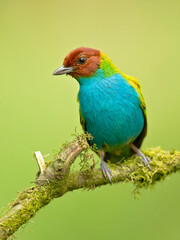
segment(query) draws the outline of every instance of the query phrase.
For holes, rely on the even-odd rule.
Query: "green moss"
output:
[[[152,186],[159,181],[165,179],[165,177],[171,173],[176,171],[179,170],[179,162],[178,158],[180,158],[180,152],[174,151],[170,151],[172,152],[162,150],[159,146],[156,148],[150,149],[144,152],[146,156],[147,156],[152,160],[150,163],[151,170],[150,171],[148,167],[144,167],[140,159],[136,157],[133,157],[125,162],[124,164],[129,166],[128,167],[133,170],[126,179],[126,181],[130,182],[134,184],[135,184],[135,188],[134,193],[137,198],[137,196],[139,197],[141,187],[142,188],[147,188],[150,186]]]
[[[75,140],[70,143],[66,143],[58,153],[54,161],[48,164],[45,174],[38,177],[42,180],[41,185],[37,185],[22,192],[13,203],[9,205],[4,217],[0,220],[0,239],[5,239],[12,234],[23,224],[33,217],[38,210],[49,203],[53,199],[62,195],[69,191],[81,188],[92,189],[105,184],[109,184],[109,180],[104,178],[100,169],[96,169],[96,163],[94,157],[86,140],[87,137],[92,137],[85,134],[81,135],[77,135]],[[146,150],[145,154],[152,160],[150,164],[151,170],[147,167],[144,167],[140,158],[133,156],[122,163],[116,164],[109,164],[113,174],[112,182],[132,183],[135,185],[134,196],[139,199],[140,193],[140,189],[151,187],[157,182],[164,179],[168,175],[180,169],[180,153],[174,150],[170,151],[164,151],[159,147]],[[59,172],[63,171],[64,163],[66,163],[66,153],[63,153],[69,148],[73,148],[73,144],[77,144],[77,141],[84,151],[80,154],[81,160],[80,164],[81,168],[79,172],[74,172],[70,173],[70,165],[66,164],[64,171],[61,175]],[[58,166],[56,173],[56,163]]]

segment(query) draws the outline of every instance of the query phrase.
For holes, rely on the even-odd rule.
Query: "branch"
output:
[[[96,169],[93,165],[88,164],[88,159],[91,157],[88,153],[89,147],[86,140],[86,136],[82,135],[77,137],[77,139],[65,145],[56,156],[54,161],[45,164],[41,155],[42,154],[36,152],[36,156],[40,170],[35,185],[19,194],[15,201],[10,204],[4,215],[0,220],[0,239],[5,240],[15,232],[16,232],[19,227],[28,222],[28,220],[32,218],[39,209],[48,204],[55,198],[63,196],[67,192],[82,188],[94,188],[102,185],[109,184],[109,180],[104,178],[100,169]],[[112,183],[121,182],[130,182],[136,185],[135,193],[138,193],[139,189],[143,187],[147,187],[154,184],[158,181],[164,178],[171,173],[175,172],[180,169],[180,152],[174,151],[164,151],[160,147],[147,150],[145,154],[152,160],[151,165],[152,170],[151,171],[146,167],[143,166],[140,159],[134,156],[120,164],[109,164],[110,167],[113,174]],[[84,165],[80,171],[70,172],[70,168],[77,156],[83,154],[84,159],[83,161]]]

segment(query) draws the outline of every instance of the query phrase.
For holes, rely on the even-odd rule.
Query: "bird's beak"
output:
[[[59,75],[66,74],[72,72],[73,72],[73,68],[71,67],[65,67],[63,64],[60,68],[56,69],[53,73],[53,75]]]

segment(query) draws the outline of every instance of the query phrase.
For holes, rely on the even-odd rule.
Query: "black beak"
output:
[[[71,67],[65,67],[63,64],[60,68],[56,69],[53,73],[53,75],[59,75],[66,74],[72,72],[73,72],[73,68]]]

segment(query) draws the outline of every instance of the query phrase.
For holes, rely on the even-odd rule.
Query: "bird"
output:
[[[96,152],[99,156],[101,160],[100,165],[103,174],[111,183],[113,175],[112,172],[108,166],[107,162],[115,163],[119,163],[121,160],[126,159],[135,154],[139,156],[144,164],[149,166],[150,159],[140,150],[141,145],[147,133],[147,120],[146,105],[141,90],[141,86],[137,79],[124,73],[117,68],[106,54],[96,49],[85,47],[79,47],[69,52],[65,58],[64,57],[63,65],[54,71],[53,75],[59,75],[66,74],[71,76],[77,80],[80,86],[78,96],[80,118],[80,122],[84,131],[92,135],[92,139],[88,140],[88,144],[96,146]]]

